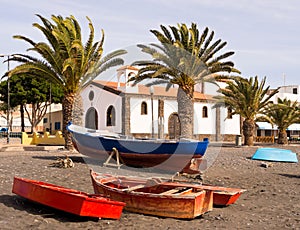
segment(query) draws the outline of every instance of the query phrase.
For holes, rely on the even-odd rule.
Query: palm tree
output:
[[[271,123],[273,125],[277,125],[279,131],[278,140],[278,144],[288,144],[287,132],[286,131],[288,127],[294,123],[299,122],[299,118],[300,114],[299,106],[297,101],[293,102],[291,100],[278,98],[277,104],[269,104],[266,108],[264,112],[264,116],[261,117],[260,120],[267,121]]]
[[[279,88],[271,91],[269,90],[269,86],[264,89],[266,77],[259,83],[257,75],[255,78],[251,77],[247,79],[241,77],[232,79],[232,81],[228,81],[227,86],[223,89],[219,89],[219,93],[223,94],[215,97],[218,101],[215,106],[225,105],[227,107],[233,109],[232,115],[239,114],[243,118],[243,122],[242,127],[244,138],[244,144],[251,146],[255,143],[254,142],[255,121],[258,116],[262,114],[265,108],[270,102],[270,98],[274,96],[278,92]]]
[[[40,55],[41,59],[25,54],[19,54],[14,56],[11,60],[18,61],[22,63],[9,73],[11,75],[29,74],[38,78],[45,78],[61,87],[64,92],[64,96],[62,104],[63,110],[63,131],[66,142],[65,147],[68,149],[72,149],[71,137],[66,128],[68,122],[75,119],[72,113],[77,95],[82,87],[86,85],[97,76],[104,71],[113,66],[123,64],[123,60],[117,56],[127,53],[123,50],[119,50],[111,53],[103,57],[104,30],[100,41],[94,42],[94,28],[91,20],[87,17],[89,24],[89,36],[85,44],[83,44],[81,30],[80,26],[76,19],[72,16],[64,18],[60,16],[51,16],[53,23],[41,16],[37,15],[43,24],[34,23],[33,26],[40,30],[48,41],[48,44],[44,42],[35,42],[28,38],[18,35],[13,37],[19,39],[26,41],[33,47],[28,50],[34,52]]]
[[[152,56],[152,60],[135,61],[132,65],[136,65],[141,67],[137,75],[129,80],[137,84],[146,79],[155,79],[146,85],[150,86],[158,84],[166,84],[167,91],[173,84],[178,86],[177,100],[178,104],[178,113],[181,126],[181,137],[186,138],[193,138],[193,112],[194,90],[194,85],[208,81],[213,81],[218,78],[225,77],[225,73],[240,72],[234,68],[234,63],[230,61],[222,61],[235,53],[229,52],[219,55],[217,53],[228,44],[220,39],[213,41],[214,35],[213,31],[209,33],[209,29],[205,28],[201,36],[199,35],[199,31],[196,24],[192,23],[190,29],[184,24],[178,24],[178,27],[173,26],[169,26],[169,29],[162,25],[160,26],[162,31],[150,30],[156,37],[160,44],[138,45],[142,51]]]

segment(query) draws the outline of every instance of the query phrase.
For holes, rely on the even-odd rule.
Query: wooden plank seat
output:
[[[193,189],[191,188],[187,189],[182,191],[182,192],[176,194],[180,195],[183,195],[191,193]]]
[[[168,195],[173,194],[179,191],[179,189],[172,189],[165,191],[159,194],[162,195]]]
[[[132,191],[145,187],[143,184],[139,184],[139,185],[134,186],[123,189],[121,190],[124,191],[128,192]]]

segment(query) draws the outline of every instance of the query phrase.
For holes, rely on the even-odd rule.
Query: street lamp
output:
[[[153,86],[150,86],[150,90],[149,88],[150,92],[151,98],[151,107],[152,121],[152,135],[151,135],[153,139],[154,137],[154,121],[153,106],[153,98],[154,90]]]
[[[52,110],[51,112],[52,99],[52,95],[51,82],[50,83],[50,97],[49,102],[50,100],[49,115],[49,125],[50,123],[49,132],[51,136],[52,130],[52,119],[51,114]]]
[[[10,117],[10,84],[9,77],[8,75],[7,82],[7,144],[11,143],[10,142],[10,123],[9,125]],[[9,61],[11,56],[15,56],[13,55],[7,55],[1,54],[0,57],[7,57],[7,64],[8,64],[7,68],[7,72],[9,72],[10,68],[10,66]]]

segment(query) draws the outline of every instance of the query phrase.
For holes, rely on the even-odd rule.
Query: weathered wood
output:
[[[159,194],[162,195],[168,195],[173,194],[179,191],[179,189],[172,189],[165,191]]]
[[[123,164],[120,163],[120,156],[119,152],[116,148],[112,148],[112,152],[111,153],[107,159],[103,164],[103,166],[108,166],[117,167],[119,170],[120,168]],[[116,156],[116,163],[110,163],[111,159],[115,156]]]
[[[141,184],[139,185],[138,185],[124,189],[121,190],[123,191],[127,191],[128,192],[133,191],[144,187],[146,186]]]
[[[91,171],[92,183],[96,194],[104,194],[114,200],[126,203],[125,209],[128,211],[150,215],[186,219],[192,219],[205,213],[212,210],[213,202],[213,193],[209,191],[195,189],[191,186],[187,185],[186,188],[178,188],[178,186],[168,186],[158,180],[154,181],[157,183],[151,183],[146,179],[120,176],[116,176],[101,174]],[[115,178],[115,183],[104,183],[109,178]],[[138,191],[135,190],[142,187],[142,189]]]

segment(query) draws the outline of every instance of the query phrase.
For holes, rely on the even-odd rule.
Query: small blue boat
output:
[[[207,138],[202,141],[187,139],[180,139],[179,141],[158,139],[136,139],[136,138],[106,131],[88,129],[80,126],[69,124],[67,128],[71,133],[74,145],[79,152],[90,157],[100,159],[105,159],[112,153],[113,149],[117,149],[121,160],[124,165],[140,168],[157,167],[168,170],[173,169],[177,172],[184,168],[189,164],[193,163],[197,167],[202,161],[202,157],[206,152],[209,142]]]
[[[297,155],[297,154],[291,151],[291,150],[275,148],[258,148],[252,157],[253,160],[263,160],[267,161],[286,162],[291,162],[296,163],[298,162]]]

